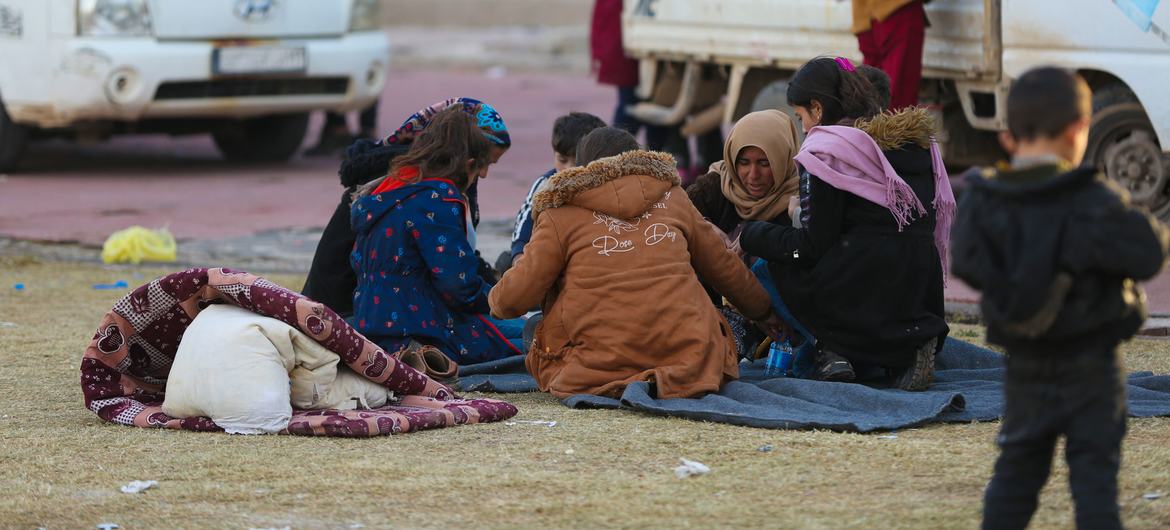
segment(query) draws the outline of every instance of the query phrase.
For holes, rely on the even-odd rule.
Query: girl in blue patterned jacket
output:
[[[386,178],[374,181],[357,192],[351,212],[351,223],[357,238],[350,260],[357,276],[353,319],[359,331],[390,353],[402,352],[420,345],[435,346],[458,364],[477,363],[522,353],[502,335],[487,315],[489,285],[477,273],[478,260],[468,239],[466,190],[485,172],[490,162],[491,143],[478,131],[471,117],[456,107],[440,112],[407,153],[395,159]]]

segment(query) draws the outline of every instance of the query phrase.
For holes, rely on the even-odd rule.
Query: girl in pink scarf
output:
[[[745,252],[766,258],[779,294],[798,320],[818,339],[818,354],[814,376],[829,381],[853,381],[861,368],[880,367],[892,375],[892,383],[906,390],[924,390],[932,382],[934,358],[949,330],[943,316],[943,286],[946,246],[956,203],[934,139],[934,122],[927,110],[916,108],[880,115],[873,87],[845,58],[818,58],[807,63],[789,83],[788,99],[808,136],[795,159],[800,166],[800,228],[758,222],[747,225],[740,240]]]

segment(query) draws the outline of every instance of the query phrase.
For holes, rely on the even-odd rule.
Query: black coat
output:
[[[953,273],[982,292],[981,308],[987,325],[987,341],[1006,347],[1011,354],[1073,354],[1081,352],[1109,350],[1138,331],[1146,315],[1145,295],[1135,281],[1153,278],[1165,265],[1170,237],[1165,226],[1147,213],[1130,205],[1125,192],[1093,169],[1083,168],[1066,171],[1054,163],[1026,169],[972,177],[960,206],[953,233]]]
[[[744,221],[736,209],[734,204],[723,195],[721,188],[721,175],[716,172],[710,172],[698,178],[685,190],[689,198],[703,217],[726,234],[732,234]],[[712,287],[700,277],[700,281],[715,305],[722,308],[722,296]],[[771,220],[773,224],[792,224],[786,212]]]
[[[856,362],[888,367],[905,367],[913,363],[915,349],[937,337],[939,349],[949,331],[944,316],[942,264],[934,241],[935,220],[933,212],[913,221],[900,232],[889,210],[850,193],[835,188],[801,168],[802,228],[758,222],[748,223],[740,238],[745,252],[766,259],[780,295],[796,318],[816,337],[820,346]],[[910,142],[898,148],[882,151],[896,172],[904,179],[928,210],[934,199],[934,183],[930,151]]]

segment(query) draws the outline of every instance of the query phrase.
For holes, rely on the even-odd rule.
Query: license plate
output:
[[[255,46],[253,47],[231,47],[215,48],[213,55],[213,73],[227,75],[266,73],[298,73],[306,71],[307,60],[304,47]]]

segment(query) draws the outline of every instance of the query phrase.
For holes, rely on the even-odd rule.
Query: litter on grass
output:
[[[115,282],[107,284],[95,284],[91,287],[96,290],[107,290],[128,289],[128,283],[123,280],[119,280]]]
[[[897,437],[899,436],[892,434],[888,434],[890,435],[881,435],[876,437],[879,439],[886,439],[891,440],[899,438]]]
[[[154,487],[158,485],[158,482],[154,480],[142,481],[136,480],[124,485],[119,489],[124,493],[131,494],[141,493],[141,492]]]
[[[710,472],[710,468],[704,464],[684,458],[680,458],[680,465],[675,468],[674,470],[676,477],[680,479],[692,476],[704,475]]]
[[[0,328],[14,328],[18,327],[16,323],[10,322],[0,322]]]
[[[513,426],[521,424],[541,425],[549,427],[554,427],[557,425],[557,421],[548,420],[516,420],[512,421],[505,422],[505,425],[509,426]]]
[[[113,523],[101,523],[96,526],[99,530],[114,530],[120,528],[119,524]]]
[[[177,257],[177,244],[172,234],[165,228],[153,230],[138,226],[133,226],[126,229],[115,232],[106,240],[103,246],[101,256],[104,263],[127,263],[138,264],[144,261],[161,262],[174,262]]]
[[[771,444],[766,444],[757,448],[758,453],[759,452],[764,453],[772,452],[774,448]]]
[[[1161,492],[1152,492],[1143,495],[1143,499],[1148,500],[1156,500],[1161,498],[1165,495]]]

